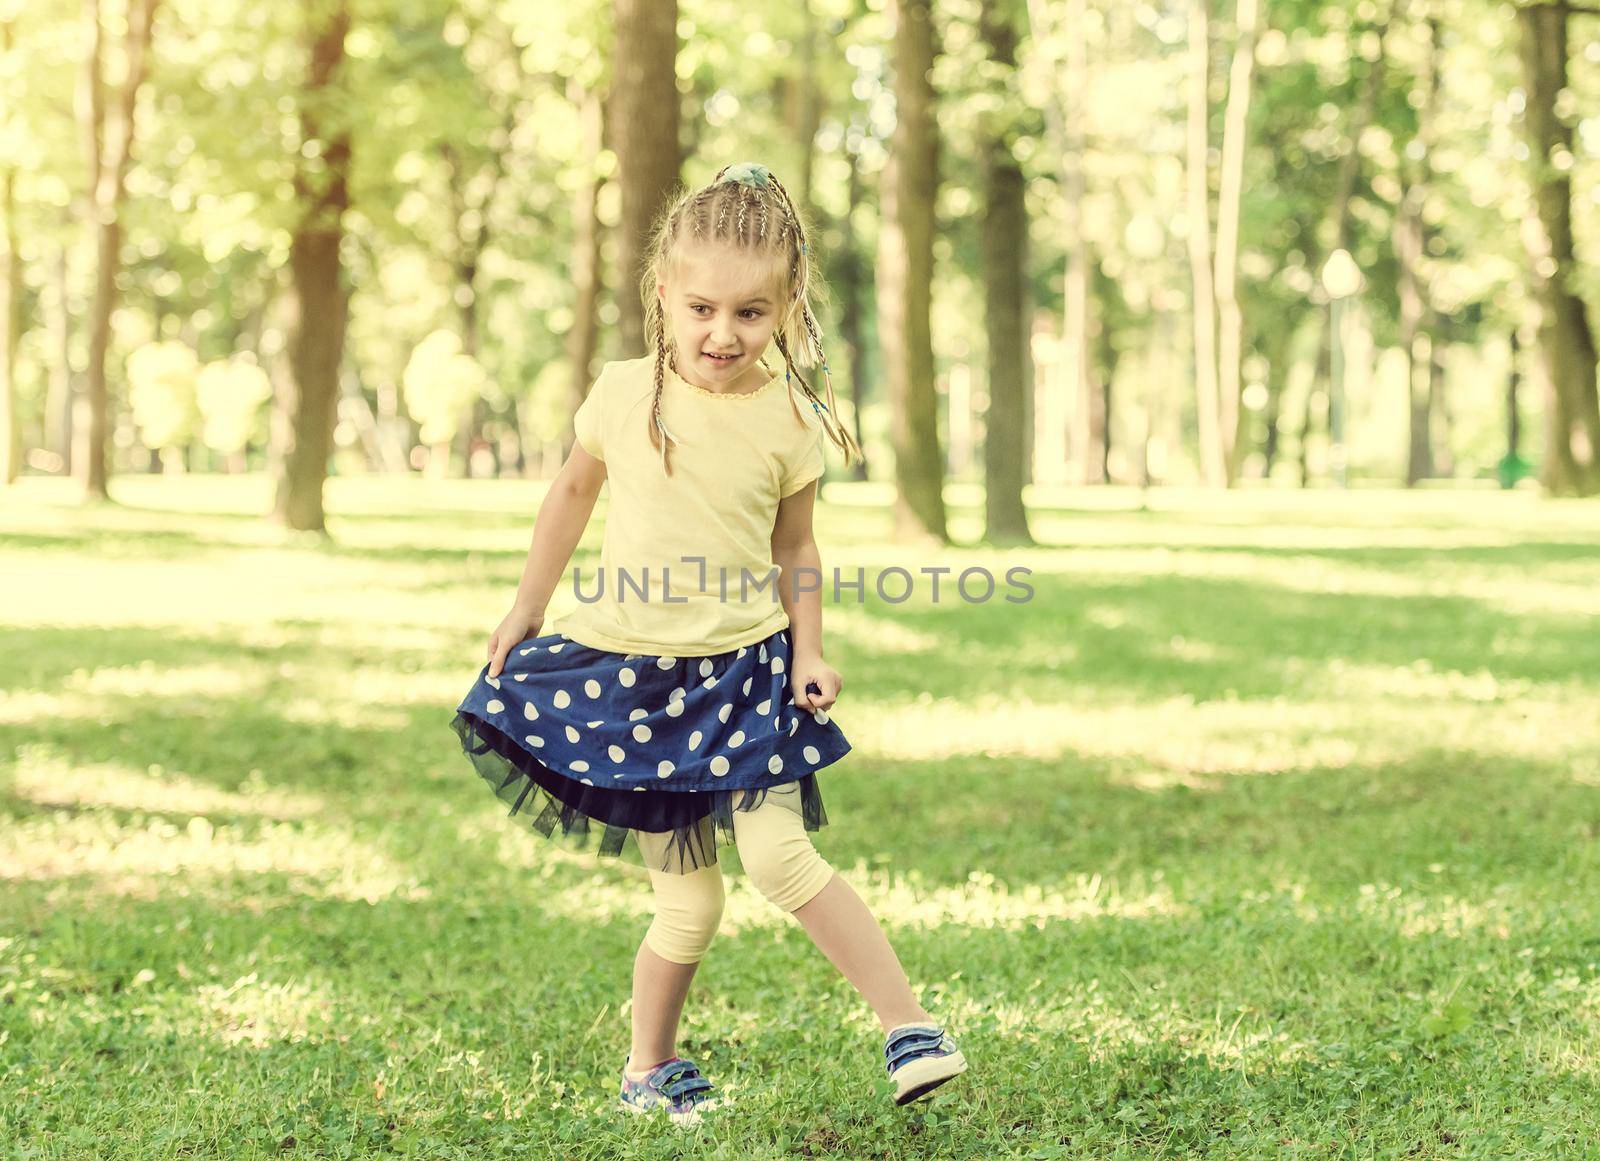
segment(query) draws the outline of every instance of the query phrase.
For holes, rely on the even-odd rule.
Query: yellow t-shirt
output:
[[[605,462],[609,492],[599,571],[580,569],[574,591],[580,604],[557,622],[557,630],[581,644],[608,651],[648,655],[706,656],[756,642],[789,625],[770,550],[778,502],[824,474],[823,423],[799,387],[789,388],[780,372],[754,391],[722,395],[688,383],[667,366],[662,398],[662,419],[677,441],[671,448],[672,476],[664,474],[660,452],[649,439],[655,363],[652,357],[607,363],[573,418],[576,439],[585,451]],[[570,568],[563,584],[574,583]]]

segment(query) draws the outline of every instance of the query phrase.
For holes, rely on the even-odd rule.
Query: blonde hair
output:
[[[846,467],[862,457],[860,448],[836,416],[836,403],[822,338],[810,301],[813,292],[821,298],[824,289],[810,253],[807,228],[784,187],[765,167],[752,162],[722,168],[711,183],[695,191],[682,191],[671,199],[653,228],[640,286],[645,312],[647,342],[655,355],[654,392],[649,431],[652,445],[661,451],[664,472],[670,476],[669,445],[677,443],[660,416],[666,365],[672,341],[657,288],[680,241],[715,241],[779,261],[784,271],[780,294],[782,314],[773,339],[785,362],[785,379],[796,420],[805,422],[794,397],[796,386],[810,402],[832,441],[844,451]],[[798,368],[821,366],[828,402],[824,405]]]

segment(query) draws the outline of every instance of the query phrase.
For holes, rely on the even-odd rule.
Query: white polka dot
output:
[[[773,658],[772,667],[773,674],[781,674],[784,670],[784,662],[781,657]]]
[[[709,658],[701,661],[699,668],[700,676],[708,676],[712,674],[713,670],[713,664]]]
[[[798,728],[798,715],[790,720],[789,730],[788,732],[791,737],[795,734]]]
[[[569,764],[572,771],[581,773],[589,770],[589,764],[583,760],[576,760]]]
[[[549,651],[552,653],[559,653],[564,647],[564,642],[551,645]]]
[[[590,728],[594,728],[603,724],[605,720],[601,719],[599,720],[591,721],[586,724]]]
[[[538,649],[538,646],[534,646],[527,649],[519,650],[519,656],[527,656]]]
[[[585,682],[584,688],[586,695],[592,699],[596,699],[600,696],[601,690],[600,683],[594,679],[590,679]]]
[[[664,760],[659,763],[657,773],[659,778],[665,779],[673,773],[675,768],[672,762]]]
[[[657,667],[663,671],[671,669],[677,663],[674,657],[662,656],[657,658],[656,663]]]
[[[585,785],[593,786],[594,784],[591,779],[584,778],[579,781]]]
[[[783,762],[781,756],[775,754],[770,759],[768,765],[769,771],[774,774],[780,773],[783,767]]]
[[[515,678],[513,679],[519,682],[525,681],[527,675],[523,673],[519,673],[512,676]]]
[[[733,707],[730,702],[720,708],[717,715],[720,720],[724,723],[728,721]]]
[[[579,741],[580,737],[579,731],[574,727],[569,725],[565,729],[565,733],[568,741],[575,744]]]
[[[679,700],[670,701],[666,707],[666,713],[671,717],[675,717],[679,716],[683,713],[684,703]]]
[[[634,786],[633,790],[642,792],[646,788],[643,786]]]
[[[648,742],[653,734],[648,726],[641,724],[634,727],[632,732],[635,739],[641,743]]]
[[[553,697],[553,703],[556,708],[565,708],[571,703],[570,695],[564,690],[558,690]]]
[[[830,720],[826,710],[821,709],[814,711],[813,716],[818,724],[827,724]]]
[[[767,660],[767,652],[764,645],[758,647],[758,658],[760,662],[765,663]]]
[[[728,744],[730,748],[737,748],[744,743],[745,737],[743,731],[736,731],[728,740]]]
[[[728,772],[729,768],[729,763],[726,757],[717,754],[710,762],[710,769],[713,775],[719,777],[725,776]]]
[[[748,695],[751,691],[753,679],[748,677],[744,682],[742,688],[743,695]]]
[[[686,691],[684,687],[680,686],[674,688],[669,695],[669,701],[674,700],[682,700],[686,695]]]
[[[631,669],[624,668],[618,672],[618,680],[621,685],[626,688],[630,688],[634,686],[636,678],[635,672]]]
[[[820,753],[816,747],[808,745],[803,750],[803,755],[806,761],[814,765],[820,762]]]
[[[741,658],[748,652],[747,647],[741,647],[737,650],[737,658]]]
[[[781,721],[778,716],[774,716],[773,720],[774,724],[774,731],[781,731]]]
[[[613,762],[620,763],[625,759],[625,753],[621,747],[614,744],[608,747],[608,755]]]
[[[488,685],[497,690],[500,688],[500,682],[498,678],[494,677],[486,677],[485,680]]]
[[[545,745],[544,738],[534,735],[529,735],[525,738],[527,742],[537,748],[541,748]]]
[[[697,730],[692,733],[687,744],[691,750],[696,750],[702,739],[702,733]]]
[[[624,656],[624,661],[631,661],[639,659],[642,655],[638,655],[630,653]]]
[[[769,712],[771,705],[771,699],[765,699],[757,705],[757,713],[764,716]]]
[[[714,688],[718,680],[715,676],[707,677],[702,684],[704,688],[709,689]]]
[[[648,711],[643,708],[637,708],[630,712],[629,721],[636,721],[648,716]]]
[[[524,715],[527,720],[537,720],[539,716],[537,708],[530,702],[524,704]]]
[[[485,706],[486,710],[491,713],[501,713],[505,708],[504,703],[497,699],[490,699]]]

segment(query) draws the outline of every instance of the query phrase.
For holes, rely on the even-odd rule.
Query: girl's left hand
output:
[[[793,661],[790,686],[794,701],[798,707],[811,711],[830,708],[835,702],[844,684],[839,673],[819,656],[798,656]],[[813,686],[821,692],[814,692],[807,686]]]

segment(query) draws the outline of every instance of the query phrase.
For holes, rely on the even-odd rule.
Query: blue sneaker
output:
[[[627,1077],[626,1067],[620,1071],[622,1078],[620,1101],[622,1107],[633,1113],[646,1113],[658,1107],[665,1107],[670,1121],[676,1125],[687,1126],[699,1123],[702,1111],[721,1105],[720,1098],[713,1095],[713,1086],[692,1061],[676,1056],[652,1069],[641,1081]]]
[[[927,1095],[944,1082],[966,1070],[967,1063],[955,1040],[940,1025],[922,1023],[897,1026],[888,1033],[884,1050],[887,1072],[896,1085],[894,1100],[897,1105],[903,1105]]]

